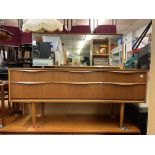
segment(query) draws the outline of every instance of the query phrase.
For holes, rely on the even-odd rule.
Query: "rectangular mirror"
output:
[[[88,34],[90,35],[70,34],[33,34],[32,37],[33,43],[32,41],[33,47],[33,66],[51,66],[55,65],[61,66],[59,65],[76,66],[116,66],[121,64],[123,47],[122,49],[122,35],[94,35]]]

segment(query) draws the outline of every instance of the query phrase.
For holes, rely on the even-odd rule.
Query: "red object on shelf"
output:
[[[98,33],[111,34],[116,34],[117,33],[116,29],[116,25],[99,25],[95,28],[94,33]]]
[[[140,48],[132,50],[132,54],[139,52],[141,49],[142,48]]]
[[[71,33],[79,33],[90,34],[91,32],[90,26],[88,25],[75,25],[77,26],[72,26],[70,32]]]
[[[110,47],[110,51],[111,51],[117,46],[115,44],[111,44]]]

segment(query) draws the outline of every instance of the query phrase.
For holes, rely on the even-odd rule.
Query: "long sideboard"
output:
[[[120,127],[123,127],[124,117],[124,107],[125,103],[140,103],[145,102],[146,96],[146,86],[147,82],[146,70],[124,70],[116,69],[92,68],[61,68],[15,68],[9,69],[9,102],[32,102],[32,122],[35,126],[36,120],[36,104],[39,102],[59,102],[57,103],[63,102],[82,103],[80,102],[97,103],[115,103],[120,104]]]

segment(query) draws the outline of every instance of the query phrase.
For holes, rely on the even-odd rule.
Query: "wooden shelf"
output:
[[[110,55],[108,54],[93,54],[93,57],[108,57]]]
[[[107,38],[103,39],[93,39],[93,43],[102,44],[107,44],[109,41],[109,39]]]
[[[98,66],[109,65],[109,55],[110,57],[109,50],[110,40],[107,38],[103,39],[93,39],[91,43],[91,65]],[[104,54],[105,53],[107,54]]]
[[[126,125],[127,129],[126,130],[122,130],[119,126],[119,118],[115,117],[106,116],[100,115],[58,115],[46,116],[43,118],[40,116],[37,117],[37,123],[35,127],[32,124],[31,119],[31,115],[25,115],[21,116],[17,117],[19,118],[14,118],[14,120],[10,117],[6,122],[6,126],[4,128],[0,129],[0,133],[4,134],[5,133],[10,134],[14,133],[15,134],[31,134],[81,134],[139,134],[140,130],[134,125],[130,122],[126,120]],[[8,120],[12,119],[12,121]]]

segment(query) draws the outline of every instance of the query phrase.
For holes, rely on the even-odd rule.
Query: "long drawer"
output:
[[[56,83],[49,82],[38,82],[34,83],[26,82],[13,82],[15,83],[11,83],[10,90],[11,94],[10,95],[11,99],[89,99],[116,100],[145,100],[145,84],[135,83],[129,83],[131,84],[123,83],[102,82],[93,82],[95,83],[89,82],[54,82]]]
[[[145,83],[146,81],[146,72],[140,71],[110,71],[112,70],[107,71],[103,71],[87,70],[59,70],[61,71],[55,70],[49,70],[45,69],[39,70],[34,70],[30,69],[28,70],[10,70],[11,74],[10,80],[13,81],[27,82],[31,81],[35,82],[42,81],[46,82],[50,81],[54,81],[61,82],[61,81],[68,82],[72,81],[73,82],[122,82],[141,83]]]

